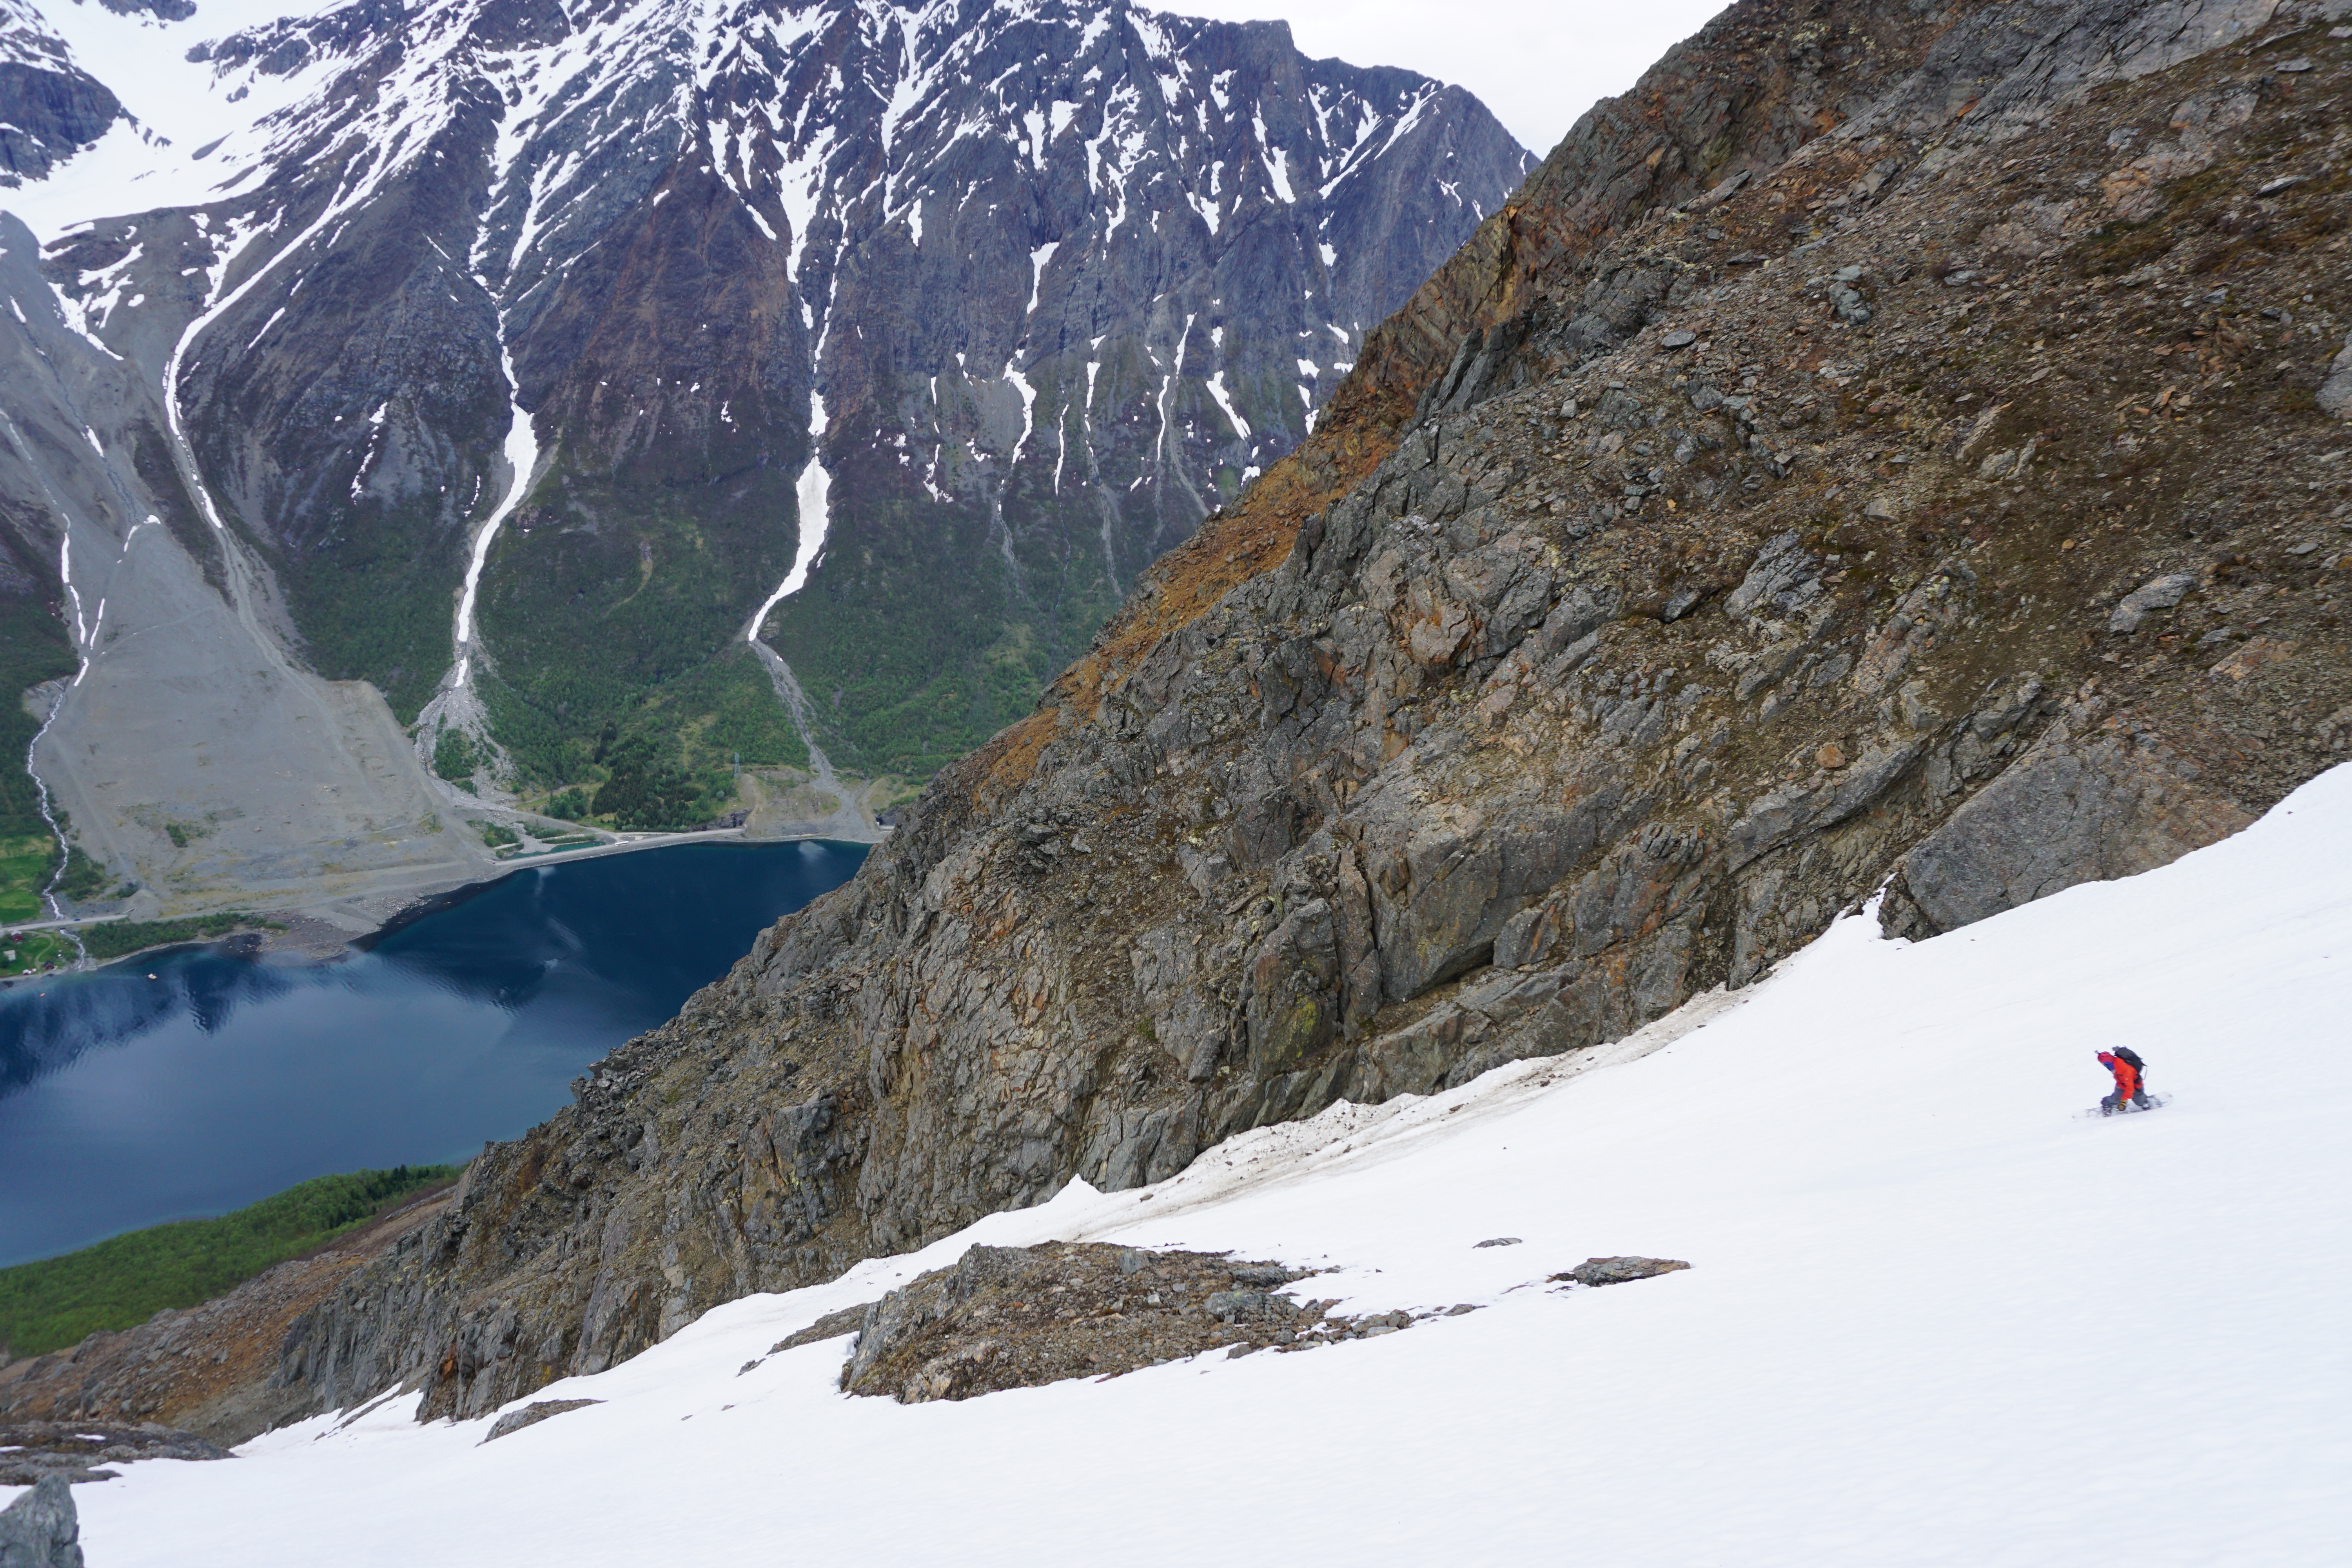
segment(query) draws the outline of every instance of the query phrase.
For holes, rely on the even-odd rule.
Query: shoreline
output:
[[[609,843],[522,855],[499,861],[495,874],[452,884],[420,894],[383,920],[374,929],[345,940],[343,946],[363,952],[392,932],[436,912],[453,907],[503,880],[515,870],[650,849],[722,842],[779,847],[798,843],[829,843],[873,847],[883,840],[844,837],[824,833],[751,837],[741,826],[688,832],[637,835]],[[264,951],[286,951],[290,944],[274,944]],[[892,830],[883,828],[884,838]]]
[[[774,847],[810,842],[873,847],[892,832],[887,826],[875,839],[852,838],[822,832],[752,837],[740,826],[692,831],[628,835],[606,843],[528,854],[496,862],[488,875],[397,889],[397,900],[379,913],[368,908],[376,895],[270,907],[234,908],[235,912],[283,922],[284,930],[250,930],[224,936],[183,938],[159,942],[98,963],[48,972],[0,978],[0,996],[28,984],[86,975],[175,948],[251,942],[257,956],[328,963],[371,949],[391,932],[458,904],[506,879],[514,871],[606,856],[699,844],[731,843]],[[131,917],[116,912],[14,926],[10,930],[62,930],[121,921]],[[165,919],[196,919],[226,909]]]
[[[143,879],[124,900],[94,900],[68,916],[23,921],[5,927],[29,935],[89,931],[121,923],[167,925],[232,914],[270,921],[277,928],[257,933],[266,953],[324,962],[358,947],[517,868],[699,842],[877,844],[892,833],[884,803],[896,797],[896,778],[824,778],[827,792],[815,793],[814,776],[787,768],[739,773],[739,799],[749,799],[729,823],[680,831],[621,831],[531,812],[495,791],[490,799],[433,779],[436,809],[486,831],[464,836],[458,854],[433,854],[363,869],[344,869],[327,847],[313,845],[309,858],[263,859],[241,868],[234,856],[208,866],[193,880],[174,875]],[[0,994],[26,979],[53,978],[136,959],[158,949],[224,938],[191,935],[94,962],[86,956],[58,969],[0,977]],[[521,854],[501,857],[488,838],[495,826],[519,837]],[[64,951],[86,944],[59,941]]]

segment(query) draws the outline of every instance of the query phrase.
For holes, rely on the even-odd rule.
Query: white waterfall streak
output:
[[[794,561],[786,577],[752,616],[744,633],[746,642],[756,642],[766,617],[781,601],[803,588],[823,549],[827,531],[830,477],[818,457],[818,447],[826,425],[826,414],[822,395],[811,393],[810,435],[811,454],[795,485],[799,519],[799,534]]]
[[[60,580],[71,603],[73,627],[73,641],[86,668],[91,629],[85,620],[79,591],[73,580],[71,565],[71,531],[68,524],[62,530],[60,548]],[[75,684],[79,684],[81,677],[78,672]]]
[[[74,647],[79,668],[72,684],[78,686],[90,668],[93,629],[83,626],[79,591],[71,575],[71,521],[65,508],[35,459],[33,450],[13,421],[0,412],[0,435],[5,435],[39,482],[60,527],[60,580],[72,603],[75,626]],[[38,750],[65,704],[65,693],[58,693],[27,745],[25,767],[36,788],[37,809],[56,843],[64,850],[40,894],[52,918],[64,919],[64,909],[56,893],[70,860],[69,843],[55,815],[49,790],[36,765]],[[89,958],[78,934],[68,928],[62,933],[76,945],[79,963]],[[125,550],[137,531],[136,524],[124,542]]]
[[[509,390],[510,422],[502,450],[512,472],[507,493],[476,534],[463,584],[455,626],[457,662],[451,683],[452,689],[462,689],[468,685],[476,637],[475,615],[479,582],[493,539],[499,526],[519,508],[528,491],[539,458],[539,447],[530,415],[521,407],[510,349],[504,344],[504,318],[500,318],[501,363]]]
[[[1022,401],[1023,417],[1022,432],[1013,449],[1008,464],[1017,465],[1034,432],[1034,410],[1036,395],[1035,389],[1022,372],[1013,369],[1008,364],[1004,373],[1006,380],[1014,387]]]

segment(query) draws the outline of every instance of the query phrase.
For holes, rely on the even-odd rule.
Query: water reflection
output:
[[[513,1135],[562,1104],[570,1077],[614,1045],[671,1016],[692,991],[725,972],[769,921],[848,879],[865,853],[855,845],[680,846],[522,870],[385,936],[370,951],[327,965],[298,965],[212,947],[173,950],[89,974],[19,985],[0,997],[0,1265],[63,1250],[135,1226],[234,1207],[322,1172],[469,1156],[486,1139]]]

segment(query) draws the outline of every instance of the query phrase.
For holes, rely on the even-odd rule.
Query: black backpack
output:
[[[2144,1077],[2146,1070],[2145,1063],[2137,1054],[2128,1047],[2118,1046],[2111,1048],[2111,1054],[2130,1066]]]

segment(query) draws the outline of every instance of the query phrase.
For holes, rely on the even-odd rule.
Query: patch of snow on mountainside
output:
[[[71,62],[100,81],[118,97],[130,119],[117,121],[98,142],[66,161],[46,179],[0,193],[0,206],[14,212],[45,240],[80,222],[121,213],[205,203],[235,186],[251,167],[227,142],[320,89],[334,71],[331,60],[277,75],[188,58],[192,49],[248,28],[324,13],[329,5],[283,0],[206,0],[194,17],[170,22],[147,13],[119,14],[96,0],[31,5],[12,0],[10,8],[33,20],[64,44]]]
[[[745,643],[759,645],[761,627],[779,603],[802,590],[823,551],[828,529],[831,475],[814,451],[825,430],[827,418],[822,395],[811,395],[810,426],[812,452],[796,480],[795,492],[798,514],[799,535],[792,565],[785,578],[762,602],[742,629]]]
[[[1196,80],[1182,47],[1208,24],[1114,5],[1054,2],[971,8],[945,0],[904,6],[876,0],[719,8],[691,0],[625,0],[569,16],[549,42],[490,40],[514,25],[489,19],[488,0],[429,0],[386,27],[361,4],[282,7],[279,0],[208,0],[194,18],[171,24],[60,0],[37,13],[133,116],[43,181],[0,197],[45,238],[99,217],[250,195],[336,145],[367,147],[357,170],[366,188],[425,151],[488,80],[504,100],[493,157],[490,223],[509,260],[488,279],[509,306],[600,235],[584,231],[583,200],[659,163],[621,150],[647,142],[700,142],[711,166],[770,237],[781,208],[796,284],[811,224],[847,214],[879,184],[882,212],[905,220],[919,247],[927,201],[961,200],[962,187],[942,167],[959,140],[1008,141],[1041,173],[1066,133],[1078,132],[1089,186],[1116,204],[1092,245],[1108,248],[1126,223],[1131,181],[1175,179],[1213,237],[1250,199],[1297,205],[1293,157],[1317,171],[1318,202],[1422,121],[1438,86],[1378,87],[1395,100],[1378,103],[1319,82],[1311,89],[1316,129],[1270,130],[1261,106],[1234,103],[1222,80]],[[1039,110],[1032,71],[1006,72],[980,86],[991,113],[969,119],[974,63],[1007,28],[1045,29],[1061,59],[1092,63],[1076,82],[1053,85],[1050,115]],[[1247,124],[1255,155],[1229,187],[1222,161],[1193,155],[1193,140],[1212,141],[1213,125]],[[878,104],[881,167],[835,156]],[[1122,23],[1143,58],[1121,65]]]
[[[816,1289],[733,1301],[623,1366],[533,1395],[603,1400],[480,1447],[489,1419],[419,1427],[408,1395],[257,1438],[233,1464],[142,1463],[78,1494],[90,1558],[111,1568],[616,1563],[792,1560],[988,1564],[1191,1562],[1206,1531],[1301,1564],[1595,1562],[1627,1568],[2095,1563],[2305,1565],[2336,1560],[2351,1531],[2341,1415],[2352,1387],[2339,1322],[2352,1263],[2342,1212],[2352,1059],[2340,1047],[2352,971],[2352,769],[2336,769],[2237,837],[2130,880],[2085,885],[1922,944],[1890,942],[1852,917],[1744,994],[1706,998],[1616,1047],[1504,1067],[1459,1089],[1245,1133],[1157,1187],[1101,1195],[1083,1186]],[[1354,1311],[1476,1310],[1307,1353],[1214,1354],[1118,1376],[909,1406],[836,1392],[845,1339],[766,1355],[778,1338],[986,1244],[1017,1247],[1053,1237],[1222,1250],[1329,1270],[1289,1288]],[[2146,1056],[2163,1110],[2114,1121],[2079,1116],[2107,1087],[2093,1048],[2126,1043]],[[1685,1258],[1689,1270],[1611,1289],[1562,1289],[1548,1278],[1598,1254]]]

